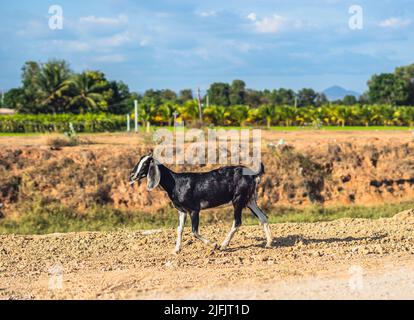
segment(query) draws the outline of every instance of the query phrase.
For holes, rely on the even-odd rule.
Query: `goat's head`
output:
[[[150,191],[157,187],[160,184],[161,174],[158,166],[159,162],[155,159],[154,159],[151,152],[151,154],[142,157],[133,169],[130,175],[130,184],[133,185],[136,181],[140,181],[146,177],[147,179],[147,189]]]

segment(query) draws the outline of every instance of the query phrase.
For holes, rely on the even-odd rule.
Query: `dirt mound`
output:
[[[414,209],[410,209],[401,212],[397,214],[393,217],[394,219],[401,220],[414,219]]]
[[[306,145],[292,143],[282,149],[264,148],[262,159],[266,168],[259,190],[259,203],[267,210],[275,205],[304,206],[314,203],[342,205],[355,204],[375,204],[387,202],[396,202],[413,199],[414,195],[414,143],[405,143],[396,141],[384,143],[376,138],[366,141],[316,142]],[[52,151],[45,146],[19,147],[9,147],[0,149],[0,201],[4,206],[3,212],[7,214],[17,210],[23,203],[39,201],[64,205],[79,214],[97,204],[142,211],[156,211],[170,207],[169,201],[163,191],[158,190],[148,194],[144,185],[131,187],[128,183],[129,172],[141,155],[148,152],[152,146],[143,144],[131,145],[93,145],[65,148],[60,151]],[[208,166],[187,166],[170,166],[175,171],[207,171],[216,167]]]
[[[242,227],[227,251],[212,250],[190,236],[190,227],[185,228],[183,252],[176,256],[170,255],[176,236],[175,230],[159,230],[152,232],[130,231],[56,234],[41,236],[26,236],[0,235],[0,298],[11,299],[74,298],[127,298],[138,299],[153,298],[157,299],[198,298],[283,298],[292,297],[311,298],[305,294],[327,298],[342,297],[363,297],[369,293],[383,298],[403,294],[402,287],[414,279],[397,278],[402,275],[412,274],[414,266],[414,253],[413,220],[391,219],[378,220],[350,219],[310,224],[279,224],[270,226],[274,237],[272,248],[264,248],[263,232],[260,227]],[[384,284],[352,291],[347,280],[355,276],[367,277],[373,269],[376,273],[372,279],[384,279]],[[219,225],[201,228],[202,234],[215,241],[222,241],[231,226]],[[399,273],[387,278],[383,273],[377,274],[382,269]],[[61,278],[61,287],[50,287],[57,276]],[[334,282],[318,282],[326,276],[333,277]],[[400,269],[406,261],[410,269]],[[412,289],[404,297],[414,297]],[[283,296],[286,292],[286,286],[290,288],[288,294]],[[366,286],[372,280],[366,279]]]

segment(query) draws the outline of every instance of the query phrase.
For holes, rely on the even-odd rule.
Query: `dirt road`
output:
[[[187,226],[182,254],[175,256],[170,254],[175,242],[175,230],[132,232],[58,234],[42,236],[0,236],[0,298],[5,299],[183,299],[292,299],[381,298],[414,298],[414,211],[407,211],[388,219],[373,220],[351,219],[309,224],[282,224],[272,225],[272,231],[275,237],[272,248],[265,250],[262,230],[258,227],[243,227],[226,252],[214,251],[193,240]],[[230,226],[202,227],[204,235],[216,241],[222,240]]]

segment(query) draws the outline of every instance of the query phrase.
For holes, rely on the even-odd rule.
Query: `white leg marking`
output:
[[[269,248],[272,246],[272,237],[270,227],[268,223],[264,223],[263,226],[264,231],[266,236],[266,247]]]
[[[220,249],[222,250],[226,249],[232,239],[234,235],[238,230],[238,227],[235,226],[235,222],[233,222],[233,225],[229,233],[226,238],[221,245]]]
[[[202,236],[198,233],[195,233],[193,234],[195,238],[201,241],[205,244],[207,245],[211,245],[214,248],[218,247],[217,246],[217,244]]]
[[[272,243],[272,239],[270,227],[268,223],[268,219],[267,218],[260,208],[259,208],[255,202],[251,202],[248,206],[250,209],[254,211],[263,227],[266,238],[266,247],[271,247]]]
[[[182,241],[183,232],[186,220],[186,218],[187,214],[183,212],[179,212],[179,225],[177,229],[177,241],[176,246],[173,252],[175,254],[179,253],[181,251]]]

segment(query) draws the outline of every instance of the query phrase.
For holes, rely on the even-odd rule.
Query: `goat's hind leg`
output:
[[[231,229],[225,240],[223,242],[220,247],[221,250],[225,250],[229,244],[233,237],[240,227],[242,223],[242,218],[241,220],[242,212],[242,208],[235,207],[234,210],[234,221]]]
[[[248,207],[252,212],[259,220],[261,224],[263,227],[266,238],[266,246],[267,248],[271,247],[272,243],[272,237],[270,227],[268,223],[268,220],[266,216],[263,212],[258,206],[255,201],[251,201],[248,205]]]
[[[217,248],[217,244],[204,237],[199,234],[199,210],[198,212],[194,211],[196,212],[191,212],[190,216],[191,216],[192,227],[192,231],[195,238],[203,242],[204,244],[212,246],[214,249]]]

